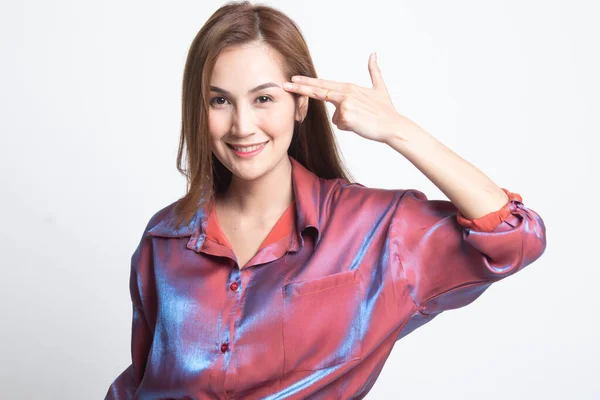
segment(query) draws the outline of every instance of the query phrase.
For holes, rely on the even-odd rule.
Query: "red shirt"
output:
[[[395,342],[444,311],[466,306],[480,296],[492,283],[516,273],[540,257],[546,248],[545,224],[536,212],[526,207],[516,195],[500,210],[475,221],[464,220],[450,201],[428,200],[421,191],[373,189],[339,179],[320,179],[291,157],[295,204],[284,214],[255,255],[242,270],[237,267],[235,256],[218,230],[217,221],[201,208],[189,225],[176,230],[173,224],[173,203],[157,212],[149,221],[131,260],[130,290],[133,307],[132,336],[132,363],[112,382],[105,399],[198,399],[211,398],[270,399],[363,398],[374,384]]]

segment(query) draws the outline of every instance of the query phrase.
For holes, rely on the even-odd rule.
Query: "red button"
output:
[[[230,288],[232,291],[236,291],[238,288],[238,284],[235,280],[232,284],[231,282]]]
[[[228,345],[227,343],[223,343],[221,346],[221,350],[224,354],[228,349]]]

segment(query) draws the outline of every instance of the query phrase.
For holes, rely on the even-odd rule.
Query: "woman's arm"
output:
[[[130,400],[136,398],[136,393],[144,375],[153,338],[153,332],[144,311],[141,288],[145,286],[145,278],[140,271],[147,270],[152,260],[151,241],[145,236],[150,224],[149,222],[138,245],[131,258],[129,286],[132,305],[131,346],[131,364],[117,376],[111,384],[105,396],[105,400]]]
[[[497,185],[477,168],[462,158],[416,124],[409,120],[399,115],[397,133],[384,142],[394,149],[407,159],[435,184],[459,210],[464,217],[473,220],[501,209],[509,200],[507,194]]]

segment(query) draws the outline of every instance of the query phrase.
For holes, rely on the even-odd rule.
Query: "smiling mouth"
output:
[[[227,146],[238,152],[249,153],[257,150],[265,145],[268,141],[249,146],[241,146],[233,145],[227,142]]]

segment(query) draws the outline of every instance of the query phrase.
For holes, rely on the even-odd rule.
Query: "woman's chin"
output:
[[[257,180],[266,174],[268,168],[264,165],[246,165],[241,168],[236,168],[231,171],[236,179],[243,181],[251,182]]]

